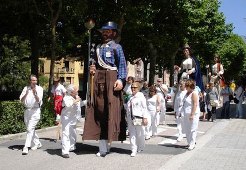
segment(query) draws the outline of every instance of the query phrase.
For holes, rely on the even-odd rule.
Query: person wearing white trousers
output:
[[[168,88],[166,84],[163,84],[162,78],[158,78],[156,84],[157,95],[160,97],[161,105],[160,111],[158,115],[157,113],[157,124],[158,126],[161,122],[161,124],[165,124],[166,118],[165,119],[166,113],[166,103],[165,96],[166,96],[168,92]]]
[[[157,134],[157,128],[159,120],[158,117],[161,107],[161,101],[160,97],[156,94],[157,91],[155,86],[153,84],[149,89],[149,95],[147,99],[147,103],[148,117],[148,124],[145,128],[146,133],[145,138],[146,140],[150,139],[151,136],[156,136]]]
[[[62,105],[63,107],[61,114],[62,134],[62,157],[67,158],[69,158],[69,152],[74,151],[76,148],[75,144],[76,144],[77,135],[76,130],[76,125],[79,120],[80,120],[81,116],[81,106],[83,106],[85,102],[83,100],[83,103],[78,95],[78,91],[77,87],[72,84],[71,84],[66,88],[67,92],[63,99]]]
[[[183,131],[184,133],[184,114],[182,109],[183,105],[183,101],[184,97],[185,96],[187,92],[185,88],[185,82],[186,81],[180,80],[179,85],[179,90],[175,97],[174,108],[175,115],[177,124],[178,136],[177,140],[178,142],[182,141],[182,140],[184,136]]]
[[[129,137],[131,146],[131,157],[135,157],[137,153],[137,152],[141,152],[144,148],[145,144],[145,139],[144,126],[147,125],[147,120],[146,115],[147,117],[147,111],[146,100],[142,92],[139,92],[139,90],[140,86],[138,82],[134,82],[131,87],[132,91],[132,96],[128,102],[127,105],[127,120],[129,133]],[[136,123],[137,118],[141,122]]]
[[[194,81],[189,79],[189,80],[186,81],[185,85],[187,92],[183,100],[184,122],[184,127],[185,129],[188,146],[188,150],[193,150],[195,147],[196,143],[197,131],[200,113],[199,100],[199,96],[196,90],[194,90],[195,88],[195,83]]]
[[[25,144],[23,148],[22,155],[27,155],[29,151],[29,147],[31,147],[33,141],[34,145],[31,149],[34,150],[38,149],[42,147],[42,145],[36,132],[35,133],[35,128],[40,119],[40,112],[41,112],[40,108],[42,104],[43,92],[43,88],[37,85],[37,78],[35,75],[31,75],[30,78],[30,85],[25,87],[22,92],[20,96],[20,99],[26,109],[25,108],[24,117],[24,121],[26,126],[27,132]]]

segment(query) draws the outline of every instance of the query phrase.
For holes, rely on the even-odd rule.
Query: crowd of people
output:
[[[127,67],[125,57],[121,45],[115,42],[114,40],[118,33],[117,26],[114,22],[108,22],[99,30],[102,35],[102,44],[97,46],[96,53],[91,62],[89,70],[93,81],[90,90],[90,101],[84,100],[83,102],[78,95],[78,88],[72,84],[68,85],[65,89],[59,82],[59,79],[54,79],[54,84],[52,90],[54,101],[54,108],[57,125],[61,124],[62,133],[61,137],[62,143],[62,157],[69,158],[69,152],[75,150],[76,138],[76,123],[81,120],[81,107],[86,105],[86,116],[83,135],[83,140],[95,140],[99,141],[98,157],[105,157],[110,151],[110,146],[113,141],[122,141],[126,140],[126,132],[128,130],[131,150],[131,157],[135,157],[138,152],[144,151],[145,141],[157,135],[157,126],[165,121],[166,103],[165,99],[168,92],[168,86],[162,83],[162,78],[158,78],[155,84],[149,85],[147,81],[142,83],[141,73],[139,71],[137,79],[132,76],[127,76]],[[245,90],[241,81],[233,90],[226,81],[222,86],[220,82],[223,78],[224,69],[217,55],[215,58],[215,65],[212,66],[212,71],[210,75],[211,81],[204,87],[202,81],[199,62],[192,54],[189,46],[184,46],[183,51],[185,58],[180,66],[175,65],[174,70],[181,75],[174,103],[174,112],[177,123],[178,135],[177,141],[181,141],[186,136],[188,150],[193,150],[196,145],[196,139],[200,113],[203,112],[202,120],[208,120],[216,121],[216,111],[222,98],[223,102],[221,118],[230,118],[230,101],[232,97],[236,104],[236,117],[243,118],[242,104]],[[29,85],[24,88],[19,98],[26,108],[24,118],[27,131],[26,141],[23,150],[22,154],[27,156],[30,146],[33,151],[43,146],[34,130],[40,118],[41,109],[43,94],[43,88],[37,85],[37,77],[31,74]],[[137,60],[138,65],[141,65],[140,60]]]

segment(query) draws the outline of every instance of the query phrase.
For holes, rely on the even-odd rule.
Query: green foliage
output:
[[[218,53],[221,57],[221,60],[224,67],[225,72],[224,74],[227,80],[233,80],[231,79],[238,80],[239,80],[241,75],[242,77],[244,73],[245,75],[246,65],[246,45],[242,38],[243,37],[241,37],[237,35],[232,35],[221,47],[218,51]]]
[[[50,126],[54,125],[55,119],[54,109],[53,100],[48,101],[48,96],[45,94],[43,98],[43,104],[41,108],[41,118],[38,124],[37,128],[49,127]]]
[[[24,117],[24,108],[22,104],[18,101],[1,101],[0,104],[0,135],[11,134],[22,132],[26,131],[25,130]]]
[[[49,79],[48,77],[44,75],[40,75],[39,78],[39,85],[45,89],[48,89],[48,85]]]
[[[0,104],[0,135],[13,134],[23,132],[27,131],[26,130],[24,122],[24,108],[20,101],[1,101]],[[44,104],[42,105],[41,112],[41,118],[36,128],[38,129],[40,128],[53,126],[54,122],[55,116],[53,112],[53,106],[52,102],[48,102],[47,98],[44,98]]]
[[[0,55],[1,60],[0,61],[0,86],[3,90],[14,91],[20,91],[22,87],[26,85],[27,76],[30,75],[30,63],[22,61],[23,58],[29,57],[30,53],[30,46],[29,41],[25,40],[23,40],[20,38],[16,36],[11,37],[5,34],[2,40],[2,46],[0,47],[2,52]]]

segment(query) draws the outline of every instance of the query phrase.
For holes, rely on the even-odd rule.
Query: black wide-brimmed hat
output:
[[[99,30],[100,32],[104,30],[114,30],[118,31],[118,27],[116,23],[111,21],[108,22],[102,26]]]

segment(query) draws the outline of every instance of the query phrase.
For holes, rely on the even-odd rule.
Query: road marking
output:
[[[158,134],[167,130],[166,128],[161,127],[157,127],[157,132]]]
[[[158,144],[158,145],[169,144],[176,144],[177,142],[177,140],[171,139],[166,139],[164,140],[159,143]]]

